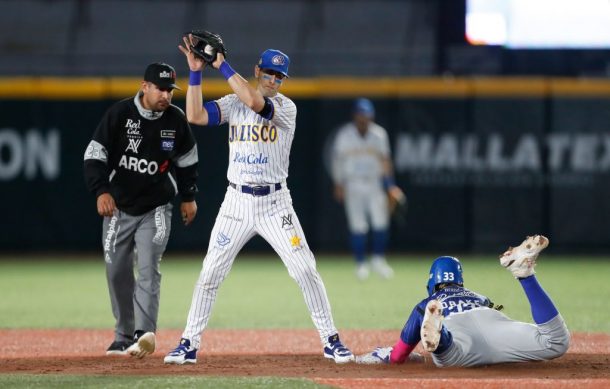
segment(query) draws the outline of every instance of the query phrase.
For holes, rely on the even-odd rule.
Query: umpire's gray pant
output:
[[[116,319],[115,330],[115,341],[131,341],[136,330],[156,332],[159,305],[161,276],[159,265],[169,239],[173,204],[169,203],[139,216],[133,216],[121,211],[116,211],[113,216],[104,218],[102,241],[106,266],[106,273],[113,315]],[[137,273],[137,279],[134,273],[134,262]]]

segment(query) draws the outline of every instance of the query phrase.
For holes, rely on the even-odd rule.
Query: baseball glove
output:
[[[390,214],[393,220],[400,226],[404,226],[406,222],[406,216],[408,208],[408,203],[406,195],[398,187],[394,187],[387,192],[388,200],[388,206]]]
[[[220,35],[218,34],[203,30],[194,30],[189,32],[185,33],[185,37],[192,33],[193,38],[193,42],[190,46],[190,50],[194,53],[194,55],[200,58],[208,64],[212,64],[216,59],[218,53],[222,53],[226,58],[227,51]]]

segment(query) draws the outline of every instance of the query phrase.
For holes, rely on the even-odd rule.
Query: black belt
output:
[[[254,196],[265,196],[273,192],[278,191],[282,188],[281,184],[279,183],[267,185],[249,186],[243,185],[239,185],[229,182],[229,185],[235,189],[243,193],[250,194]]]

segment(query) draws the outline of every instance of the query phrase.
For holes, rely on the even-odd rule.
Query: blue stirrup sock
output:
[[[384,256],[386,251],[388,239],[388,234],[387,230],[376,230],[372,232],[372,253],[375,255]]]
[[[542,288],[534,275],[528,277],[519,279],[520,282],[529,301],[533,318],[536,324],[542,324],[549,321],[558,315],[558,311],[550,298]]]
[[[357,263],[361,264],[365,262],[365,254],[366,238],[366,234],[352,233],[351,236],[351,243],[353,254]]]

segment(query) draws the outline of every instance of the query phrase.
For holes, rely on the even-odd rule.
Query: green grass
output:
[[[113,328],[114,322],[111,314],[103,261],[100,255],[67,260],[57,257],[46,257],[40,260],[23,257],[0,257],[0,285],[3,297],[0,301],[0,328]],[[339,329],[401,329],[415,304],[426,295],[425,286],[431,257],[396,256],[389,259],[397,275],[387,282],[374,276],[365,282],[358,282],[354,275],[354,265],[349,257],[317,256],[318,267],[326,286],[336,325]],[[218,297],[210,322],[210,328],[314,328],[299,288],[277,257],[250,257],[242,255],[238,257],[231,272],[219,290]],[[610,333],[610,324],[605,316],[605,305],[610,293],[610,284],[599,277],[610,273],[610,262],[607,258],[555,257],[543,255],[538,268],[538,279],[556,304],[572,331]],[[521,288],[511,275],[500,267],[495,256],[484,258],[462,256],[466,286],[505,306],[504,312],[514,319],[531,322],[529,305]],[[183,329],[190,304],[193,288],[201,267],[202,256],[186,256],[167,255],[160,266],[163,273],[159,328]]]
[[[81,376],[59,375],[0,375],[0,387],[24,388],[111,388],[141,389],[160,388],[201,388],[230,389],[237,388],[288,388],[306,389],[315,388],[330,388],[327,386],[319,385],[305,379],[300,379],[269,377],[236,378],[226,377],[166,376],[145,377],[129,376]]]

